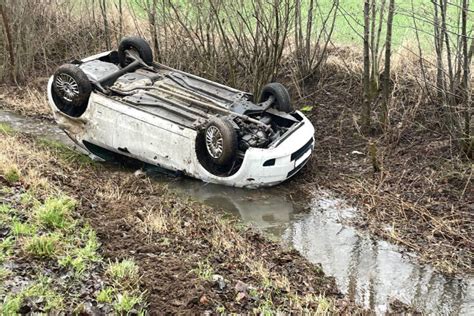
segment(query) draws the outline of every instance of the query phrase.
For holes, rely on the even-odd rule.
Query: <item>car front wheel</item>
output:
[[[209,122],[204,131],[206,152],[210,159],[216,164],[223,166],[228,165],[235,160],[237,149],[237,134],[233,126],[229,121],[218,118],[214,118]]]

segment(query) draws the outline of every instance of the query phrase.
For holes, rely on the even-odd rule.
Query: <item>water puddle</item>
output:
[[[153,175],[156,180],[164,183],[177,194],[195,199],[213,207],[221,208],[245,222],[272,235],[296,249],[310,261],[321,264],[325,274],[334,276],[340,290],[360,304],[374,310],[379,314],[385,313],[391,301],[396,300],[409,304],[424,313],[450,315],[469,315],[474,309],[474,277],[448,278],[434,271],[431,266],[418,264],[413,256],[403,253],[399,247],[359,231],[344,223],[357,214],[357,210],[349,206],[342,200],[333,197],[330,193],[319,191],[308,197],[298,200],[296,196],[290,200],[284,192],[288,190],[284,184],[273,188],[256,190],[245,190],[220,186],[189,179]],[[7,122],[15,129],[28,133],[72,144],[62,132],[51,123],[25,118],[0,109],[0,122]]]

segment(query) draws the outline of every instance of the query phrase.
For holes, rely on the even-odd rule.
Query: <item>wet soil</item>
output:
[[[171,193],[162,185],[121,166],[111,165],[88,166],[71,161],[67,163],[57,159],[39,163],[36,170],[68,195],[79,201],[78,212],[95,230],[102,244],[102,256],[111,260],[134,258],[140,268],[142,289],[146,291],[149,304],[148,308],[151,313],[198,313],[217,310],[242,313],[269,310],[288,312],[297,312],[304,308],[316,310],[320,301],[319,294],[333,302],[333,311],[343,312],[361,310],[344,298],[337,289],[333,278],[325,276],[320,267],[307,261],[297,251],[283,248],[280,244],[268,240],[253,229],[239,228],[233,220],[226,219],[225,214],[194,201],[182,199]],[[39,145],[28,136],[19,136],[19,142],[34,147]],[[46,150],[40,146],[37,150]]]
[[[138,263],[144,276],[142,280],[144,289],[149,293],[150,311],[160,311],[165,313],[188,312],[202,312],[223,305],[227,311],[238,312],[248,311],[257,306],[249,299],[238,303],[235,299],[238,293],[235,288],[238,281],[258,287],[262,281],[253,275],[249,268],[239,257],[243,254],[250,260],[262,260],[269,265],[272,272],[286,276],[293,287],[299,294],[308,293],[323,293],[331,297],[339,297],[333,279],[325,277],[320,268],[309,263],[295,251],[283,250],[278,244],[269,242],[253,231],[242,231],[243,240],[249,247],[222,250],[213,247],[211,241],[216,213],[197,203],[183,204],[175,202],[175,198],[154,185],[145,180],[121,180],[128,175],[119,171],[110,174],[108,170],[106,174],[94,174],[94,182],[117,181],[117,186],[127,188],[123,193],[133,195],[133,200],[104,201],[96,197],[97,186],[91,183],[88,177],[74,179],[63,186],[72,194],[78,192],[83,198],[83,210],[82,215],[90,220],[104,246],[104,256],[112,258],[120,258],[133,257]],[[147,236],[137,228],[144,219],[141,210],[163,208],[177,216],[182,226],[186,228],[186,234],[176,233],[155,234]],[[228,282],[223,289],[210,280],[200,280],[195,276],[196,262],[206,260],[213,268],[214,274],[223,276]],[[279,295],[274,295],[273,300],[275,306],[284,307],[285,303]],[[101,180],[102,175],[108,180]],[[229,238],[224,235],[218,238]]]

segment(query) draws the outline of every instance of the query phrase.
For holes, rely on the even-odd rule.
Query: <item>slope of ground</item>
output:
[[[97,307],[120,310],[118,304],[129,303],[122,309],[137,313],[145,306],[151,312],[170,313],[213,312],[252,312],[257,313],[280,312],[341,312],[355,308],[342,299],[335,287],[333,279],[325,277],[320,268],[308,262],[294,251],[282,248],[277,244],[266,240],[255,232],[240,226],[213,210],[193,201],[180,200],[163,187],[147,178],[116,167],[104,168],[56,143],[34,140],[25,136],[10,134],[4,126],[0,142],[2,165],[1,172],[2,192],[6,192],[13,210],[25,208],[20,202],[14,202],[12,198],[18,189],[29,195],[34,195],[40,205],[49,203],[48,195],[67,196],[72,201],[67,213],[60,213],[71,223],[77,218],[94,232],[102,246],[93,247],[96,251],[95,256],[110,260],[109,266],[101,259],[96,261],[83,258],[85,263],[92,262],[82,279],[73,279],[84,285],[78,295],[74,290],[77,283],[56,284],[63,281],[51,281],[40,283],[53,284],[50,293],[63,292],[65,296],[44,307],[44,297],[38,306],[30,304],[29,308],[34,311],[60,310],[79,311],[86,301],[86,313]],[[16,267],[15,273],[27,276],[38,266],[49,271],[56,280],[62,280],[61,262],[74,266],[75,252],[63,245],[53,255],[38,260],[38,265],[32,267],[26,264],[24,269]],[[23,303],[31,296],[28,288],[7,277],[10,287],[5,287],[3,295],[17,295]],[[66,234],[69,224],[50,231],[41,231],[42,235]],[[9,253],[9,261],[19,262],[23,256]],[[66,243],[66,235],[57,236],[53,243]],[[88,239],[75,242],[80,245],[89,243]],[[71,260],[60,260],[72,254]],[[2,222],[3,227],[11,227],[7,222]],[[76,295],[77,300],[69,300]]]

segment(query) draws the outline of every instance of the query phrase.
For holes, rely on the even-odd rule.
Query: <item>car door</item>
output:
[[[152,164],[158,165],[171,170],[185,170],[189,164],[190,158],[190,140],[184,129],[180,128],[171,122],[147,113],[140,113],[139,111],[120,115],[117,119],[114,137],[114,145],[117,151],[124,154]]]

